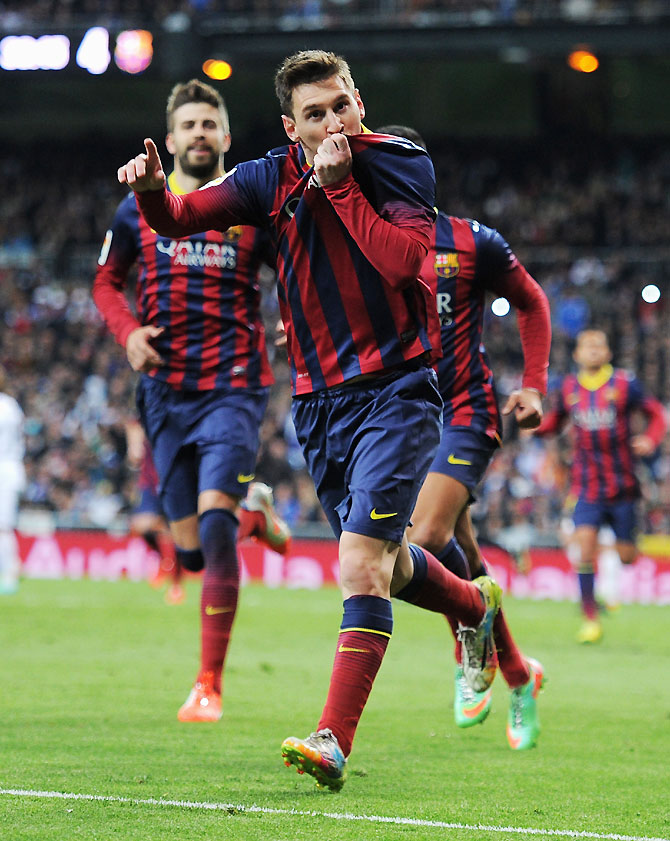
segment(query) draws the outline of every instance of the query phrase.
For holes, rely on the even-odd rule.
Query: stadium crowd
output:
[[[180,31],[194,27],[204,21],[246,29],[338,28],[352,24],[420,27],[438,24],[476,26],[502,23],[522,26],[537,22],[574,21],[590,21],[607,24],[629,21],[656,21],[668,15],[668,8],[664,0],[481,0],[476,5],[466,0],[3,0],[0,4],[0,29],[11,32],[31,24],[47,21],[58,26],[97,24],[111,26],[161,26],[168,30]]]
[[[26,414],[28,484],[22,503],[24,523],[34,511],[53,512],[61,526],[122,527],[133,504],[137,476],[125,458],[125,426],[132,417],[136,376],[100,321],[90,295],[95,263],[107,222],[122,193],[106,174],[113,170],[114,158],[106,168],[84,160],[75,175],[67,163],[72,150],[54,148],[50,168],[35,175],[28,155],[3,155],[7,199],[0,209],[0,362],[8,371],[14,393]],[[469,216],[499,229],[550,298],[554,333],[550,379],[555,382],[570,368],[573,339],[582,327],[596,323],[611,339],[616,365],[634,370],[647,388],[667,406],[670,402],[670,334],[661,328],[670,286],[666,273],[669,237],[670,154],[660,146],[631,144],[590,152],[588,148],[531,154],[529,149],[500,147],[495,156],[476,145],[443,144],[434,138],[430,146],[437,170],[441,207],[456,215]],[[473,511],[481,537],[520,551],[529,544],[555,545],[567,486],[566,442],[521,437],[511,422],[506,429],[504,447],[495,458]],[[273,486],[278,510],[296,532],[329,533],[292,430],[287,366],[280,349],[273,360],[277,380],[263,426],[257,477]],[[660,452],[641,465],[645,531],[670,534],[670,443],[667,438]],[[520,346],[514,316],[497,317],[488,312],[485,339],[501,396],[518,386],[521,369]],[[271,278],[265,281],[264,309],[271,349],[277,306]],[[662,291],[658,303],[644,303],[639,291],[650,283]]]

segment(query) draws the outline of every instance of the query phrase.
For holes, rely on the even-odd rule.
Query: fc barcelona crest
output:
[[[241,226],[237,225],[229,228],[223,233],[224,239],[227,242],[237,242],[242,237],[243,231]]]
[[[460,269],[458,253],[454,252],[438,252],[435,256],[434,268],[437,275],[441,277],[448,278],[458,275]]]

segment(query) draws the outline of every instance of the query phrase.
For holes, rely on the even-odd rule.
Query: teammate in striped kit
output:
[[[545,435],[557,433],[570,421],[573,439],[570,495],[568,506],[575,505],[572,514],[574,526],[572,551],[579,581],[583,619],[577,638],[580,643],[594,643],[602,638],[602,630],[594,592],[599,527],[610,524],[616,536],[616,548],[623,564],[632,563],[638,554],[635,541],[636,521],[636,504],[641,494],[634,467],[638,458],[651,455],[661,442],[666,429],[664,409],[661,403],[645,393],[639,381],[626,370],[612,368],[611,352],[606,334],[602,330],[588,329],[578,335],[573,356],[579,370],[565,377],[556,398],[556,405],[545,417],[536,434]],[[648,422],[644,433],[632,435],[631,416],[637,411],[643,412]]]
[[[265,234],[255,228],[222,226],[182,239],[160,236],[142,218],[132,191],[120,204],[102,248],[94,286],[94,300],[117,341],[124,347],[131,367],[141,373],[137,393],[138,413],[150,444],[159,478],[161,503],[175,541],[179,563],[190,571],[204,570],[201,600],[201,665],[193,689],[177,715],[180,721],[217,721],[221,716],[221,680],[238,601],[239,569],[236,544],[242,530],[261,537],[278,551],[285,551],[289,537],[286,528],[274,514],[266,485],[249,486],[254,477],[259,429],[273,378],[266,352],[257,276],[261,263],[275,259]],[[213,87],[196,80],[176,85],[168,99],[166,147],[174,157],[174,170],[167,180],[173,195],[194,191],[223,173],[223,156],[231,144],[228,117],[222,98]],[[137,262],[139,270],[136,294],[137,317],[132,313],[125,296],[129,270]],[[249,490],[249,499],[248,510],[238,506]]]
[[[443,356],[437,363],[438,382],[444,405],[441,443],[418,498],[409,538],[432,552],[448,569],[466,578],[482,575],[487,571],[473,527],[469,506],[490,461],[501,442],[501,420],[492,372],[482,341],[484,308],[487,292],[507,298],[516,309],[524,360],[522,388],[510,396],[502,412],[514,414],[521,429],[537,426],[542,418],[541,396],[546,392],[551,330],[548,301],[542,290],[522,266],[500,233],[475,221],[450,216],[440,211],[432,234],[430,250],[423,264],[422,275],[435,291]],[[540,730],[535,700],[543,681],[543,668],[537,661],[521,656],[501,610],[494,621],[494,635],[501,671],[512,692],[507,727],[508,742],[513,749],[526,749],[535,745]],[[464,678],[459,646],[456,647],[454,714],[458,727],[468,727],[485,720],[491,708],[491,688],[475,691]],[[404,137],[425,148],[422,136],[409,126],[389,125],[377,131]],[[458,627],[451,621],[452,630],[457,637]]]
[[[500,588],[488,577],[473,583],[458,579],[417,546],[409,547],[404,534],[420,487],[439,442],[442,404],[431,363],[430,323],[437,329],[435,301],[417,275],[428,248],[433,220],[434,172],[428,155],[413,144],[363,132],[364,107],[345,60],[331,53],[307,50],[285,59],[274,80],[290,145],[239,166],[219,183],[189,196],[175,197],[164,189],[165,179],[155,145],[147,138],[144,152],[119,169],[118,178],[138,192],[138,203],[149,224],[167,235],[184,235],[208,227],[244,223],[268,227],[277,248],[279,299],[291,368],[294,425],[322,504],[337,537],[344,610],[327,701],[316,732],[305,739],[288,738],[281,747],[285,762],[316,777],[318,785],[340,790],[357,725],[386,649],[393,625],[390,595],[391,578],[397,587],[413,586],[415,603],[432,610],[452,609],[456,618],[474,629],[470,647],[482,650],[500,601]]]

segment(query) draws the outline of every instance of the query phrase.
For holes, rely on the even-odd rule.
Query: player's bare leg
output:
[[[441,473],[429,472],[419,493],[412,517],[412,524],[408,531],[409,542],[418,544],[433,554],[448,569],[461,578],[474,577],[469,574],[468,558],[464,556],[463,547],[454,539],[456,526],[462,512],[467,509],[470,497],[468,489],[454,478]]]

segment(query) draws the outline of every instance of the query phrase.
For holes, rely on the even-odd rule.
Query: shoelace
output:
[[[521,692],[514,690],[512,693],[512,707],[513,727],[519,727],[523,726],[523,710],[524,712],[523,698]]]
[[[475,693],[469,685],[462,674],[458,679],[459,687],[459,691],[463,699],[466,704],[474,703],[475,699]]]
[[[486,663],[489,649],[489,641],[486,636],[482,641],[482,646],[480,655],[478,656],[476,651],[471,649],[466,645],[463,646],[465,655],[467,656],[467,662],[468,668],[480,670],[483,669]],[[457,634],[459,642],[464,643],[467,638],[471,636],[474,638],[476,633],[475,629],[459,626]]]
[[[321,732],[314,732],[309,736],[310,740],[313,740],[318,743],[324,743],[330,747],[335,741],[335,737],[331,730],[326,730]]]
[[[332,731],[327,730],[324,732],[313,732],[308,739],[316,749],[320,752],[322,761],[331,769],[339,773],[340,769],[337,759],[333,756],[333,752],[338,744]]]

